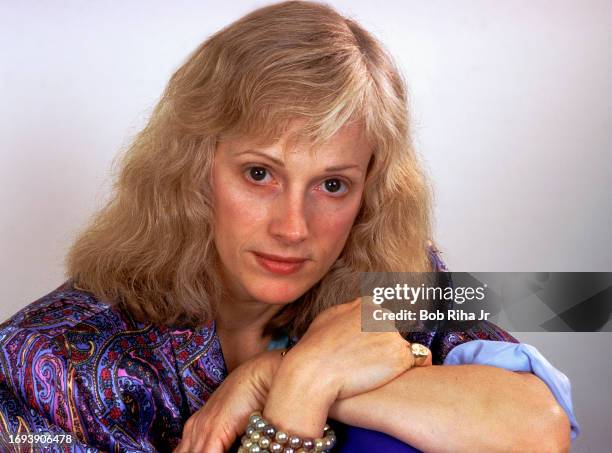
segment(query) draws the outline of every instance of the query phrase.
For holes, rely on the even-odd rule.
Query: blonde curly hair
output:
[[[78,287],[91,292],[103,300],[124,307],[138,320],[167,325],[198,326],[215,318],[215,306],[223,297],[212,225],[214,213],[209,176],[216,146],[222,137],[241,133],[274,141],[296,118],[304,124],[301,133],[315,145],[326,141],[348,122],[360,122],[373,151],[361,206],[342,253],[324,277],[297,300],[286,306],[266,327],[267,334],[282,329],[299,336],[321,310],[358,296],[357,273],[367,271],[431,271],[426,243],[431,236],[429,187],[417,159],[410,136],[406,89],[400,73],[380,43],[357,23],[325,5],[311,2],[291,1],[260,8],[217,32],[200,45],[171,78],[146,127],[137,136],[121,160],[112,198],[74,242],[67,258],[67,273]]]

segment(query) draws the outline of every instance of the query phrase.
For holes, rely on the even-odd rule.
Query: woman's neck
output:
[[[217,334],[220,340],[227,371],[230,372],[245,361],[265,350],[271,338],[263,335],[264,329],[268,322],[282,309],[283,305],[273,305],[252,301],[226,300],[218,306],[215,322]]]
[[[262,337],[264,328],[268,323],[283,307],[283,305],[272,305],[254,301],[240,301],[234,300],[227,300],[217,306],[217,315],[215,321],[218,330],[222,330],[228,333],[238,333],[246,331],[253,332],[258,332]]]

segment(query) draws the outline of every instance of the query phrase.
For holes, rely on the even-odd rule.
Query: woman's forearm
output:
[[[411,369],[380,388],[354,397],[336,401],[330,409],[329,416],[347,424],[384,432],[422,450],[430,452],[490,451],[565,451],[569,450],[570,430],[567,416],[544,383],[532,374],[515,373],[494,367],[475,365],[435,366]]]
[[[570,437],[569,419],[544,382],[531,373],[517,373],[494,367],[478,365],[436,366],[412,368],[381,387],[346,399],[337,399],[335,383],[328,380],[326,369],[306,366],[304,362],[288,356],[284,361],[276,362],[277,368],[271,383],[264,414],[274,424],[289,432],[308,437],[320,437],[327,415],[348,425],[362,427],[386,433],[424,451],[569,451]]]

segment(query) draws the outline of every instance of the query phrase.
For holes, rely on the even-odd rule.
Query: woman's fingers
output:
[[[173,451],[173,453],[188,453],[189,449],[188,442],[185,437],[183,437],[177,446]]]
[[[191,428],[193,424],[193,419],[188,419],[184,426],[181,440],[173,452],[174,453],[190,453]]]
[[[197,439],[193,439],[192,436],[184,436],[177,447],[173,450],[173,453],[224,453],[224,448],[221,442],[213,439],[213,436],[206,436],[209,438],[204,440],[201,436]]]
[[[192,449],[192,453],[224,453],[224,449],[221,443],[215,440],[210,439],[205,441],[196,443],[195,447]]]

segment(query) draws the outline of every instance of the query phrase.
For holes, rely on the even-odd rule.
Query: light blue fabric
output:
[[[268,346],[267,348],[270,352],[270,350],[281,349],[287,348],[289,343],[289,339],[288,335],[284,335],[284,336],[273,339],[268,343]]]
[[[485,340],[475,340],[458,345],[451,350],[444,361],[444,365],[453,365],[472,364],[487,365],[514,371],[530,372],[534,374],[547,384],[560,405],[567,413],[571,426],[571,439],[575,439],[580,433],[580,428],[574,415],[571,396],[571,384],[567,376],[551,365],[535,347],[527,344]]]

